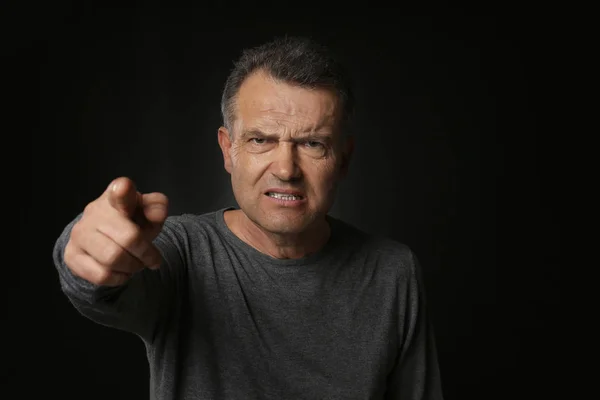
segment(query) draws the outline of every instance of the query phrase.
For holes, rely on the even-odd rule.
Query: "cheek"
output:
[[[232,163],[234,172],[233,174],[237,182],[241,184],[250,184],[256,180],[254,179],[259,173],[261,169],[261,164],[260,160],[255,157],[244,155],[240,155],[234,159],[236,160],[232,159]]]
[[[322,192],[326,192],[335,186],[336,180],[337,171],[334,164],[328,164],[326,165],[319,165],[312,171],[311,175],[312,181],[312,185],[318,190]]]

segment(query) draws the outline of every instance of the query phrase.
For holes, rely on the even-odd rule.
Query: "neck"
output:
[[[267,231],[252,221],[244,214],[242,210],[236,210],[225,213],[225,220],[230,229],[235,234],[243,241],[261,252],[277,259],[296,259],[305,257],[318,251],[326,244],[330,236],[330,228],[328,222],[324,219],[315,222],[311,228],[299,233],[280,234]]]

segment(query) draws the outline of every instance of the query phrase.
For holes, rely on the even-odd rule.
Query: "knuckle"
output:
[[[73,225],[70,235],[71,239],[71,241],[74,237],[75,239],[79,237],[81,233],[82,227],[82,222],[81,220],[79,221]]]
[[[85,221],[80,220],[73,226],[70,235],[68,244],[73,248],[70,250],[81,249],[86,250],[85,248],[87,243],[86,236],[89,234],[86,225]]]
[[[117,246],[105,246],[101,253],[102,258],[101,262],[109,266],[113,266],[115,264],[121,259],[123,255],[123,251]]]
[[[71,259],[72,243],[72,240],[69,240],[66,245],[63,254],[63,259],[66,263],[67,262]]]
[[[93,213],[96,208],[96,202],[94,201],[87,204],[84,209],[84,215],[87,215]]]
[[[110,282],[112,274],[112,271],[108,269],[104,268],[99,268],[95,271],[94,276],[94,282],[92,283],[95,283],[99,285],[103,285]]]
[[[76,257],[74,257],[74,250],[73,246],[74,246],[71,240],[69,240],[66,245],[64,251],[63,256],[63,260],[66,265],[71,269],[73,269],[76,265]]]
[[[139,244],[141,240],[141,230],[134,226],[131,226],[123,231],[123,243],[126,248],[136,248]]]

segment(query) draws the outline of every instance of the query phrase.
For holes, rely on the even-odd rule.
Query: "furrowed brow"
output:
[[[277,139],[279,135],[275,134],[268,134],[259,130],[255,129],[251,129],[243,131],[242,135],[241,135],[243,139],[247,139],[252,137],[256,137],[270,139]]]
[[[307,141],[311,141],[330,142],[332,139],[330,134],[321,132],[308,132],[296,135],[291,139],[295,142]],[[245,140],[255,137],[259,138],[275,140],[279,140],[279,135],[272,133],[266,133],[257,129],[250,129],[243,131],[241,137]]]
[[[331,140],[331,136],[325,133],[313,132],[311,132],[297,137],[295,140],[310,141],[328,142]]]

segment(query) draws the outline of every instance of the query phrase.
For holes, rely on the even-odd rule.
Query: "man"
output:
[[[140,194],[131,180],[119,177],[66,228],[55,244],[54,258],[63,291],[82,315],[104,325],[135,333],[145,342],[150,369],[151,399],[442,399],[435,345],[427,318],[421,277],[416,259],[408,247],[391,239],[367,234],[329,215],[338,183],[346,175],[354,144],[346,129],[354,102],[342,69],[323,48],[305,39],[285,38],[245,51],[227,80],[222,99],[224,126],[218,130],[218,140],[239,208],[228,207],[202,215],[167,216],[167,197],[160,193]]]

